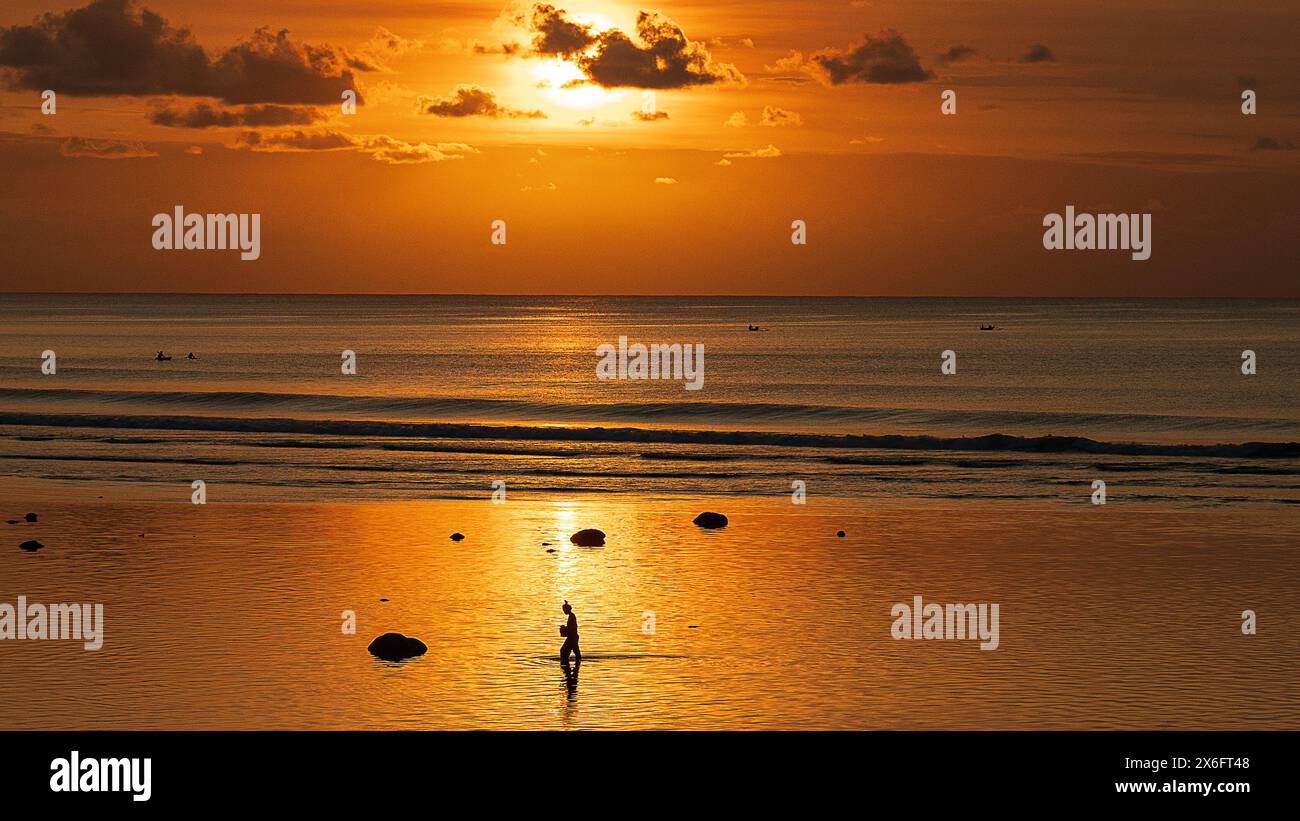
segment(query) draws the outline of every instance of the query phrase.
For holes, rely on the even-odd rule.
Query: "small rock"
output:
[[[387,598],[380,598],[379,601],[382,602],[387,602],[390,600]]]
[[[28,540],[19,545],[20,549],[31,552],[41,549],[44,545],[38,541],[34,540]]]
[[[11,524],[15,524],[19,523],[19,520],[15,519],[11,519],[6,521],[8,522],[7,523],[13,525]]]
[[[584,529],[574,534],[570,537],[570,541],[574,544],[580,546],[603,546],[605,543],[605,533],[597,529]]]
[[[544,552],[550,553],[554,553],[557,551],[553,548],[551,548],[549,549]]]
[[[405,659],[421,655],[427,652],[427,645],[416,638],[390,632],[377,637],[369,645],[367,650],[377,657],[389,661],[401,661]]]
[[[462,541],[465,537],[464,535],[458,532],[454,532],[456,533],[451,534],[450,539],[454,541]]]
[[[36,522],[38,518],[36,513],[28,512],[24,518],[26,522],[32,523]]]
[[[840,538],[844,538],[846,535],[845,531],[841,530],[837,531],[836,536]]]
[[[702,528],[713,529],[726,527],[728,523],[728,519],[725,515],[714,512],[703,512],[693,519],[693,524]]]

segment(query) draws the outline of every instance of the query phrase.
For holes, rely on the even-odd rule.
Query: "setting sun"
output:
[[[579,67],[568,61],[556,58],[541,60],[529,67],[529,72],[546,99],[568,108],[590,111],[622,98],[625,91],[604,89],[589,82]]]

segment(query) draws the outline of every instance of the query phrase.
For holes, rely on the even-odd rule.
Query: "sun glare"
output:
[[[550,102],[572,109],[590,111],[622,98],[627,92],[621,89],[610,90],[590,83],[580,68],[573,63],[561,58],[549,58],[536,61],[529,70],[535,85]],[[585,11],[571,14],[571,19],[588,27],[595,34],[620,26],[613,17],[597,12]]]
[[[621,90],[608,90],[587,82],[584,73],[575,65],[562,59],[554,58],[540,61],[529,69],[539,88],[547,99],[557,104],[574,109],[591,110],[623,97],[625,92]]]

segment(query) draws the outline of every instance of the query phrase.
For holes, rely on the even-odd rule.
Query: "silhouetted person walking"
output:
[[[566,665],[569,663],[569,656],[572,651],[576,663],[580,665],[582,657],[579,645],[578,626],[576,617],[573,612],[571,605],[566,600],[561,608],[567,616],[567,623],[560,628],[560,634],[565,637],[560,653],[562,663]]]

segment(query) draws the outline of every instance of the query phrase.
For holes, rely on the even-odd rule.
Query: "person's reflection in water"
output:
[[[566,661],[561,663],[564,677],[563,695],[559,703],[558,714],[560,725],[563,729],[569,729],[578,725],[580,706],[577,689],[578,685],[579,671]]]
[[[577,667],[571,667],[567,661],[563,661],[562,666],[565,679],[565,685],[569,701],[572,702],[576,700],[580,665]]]

